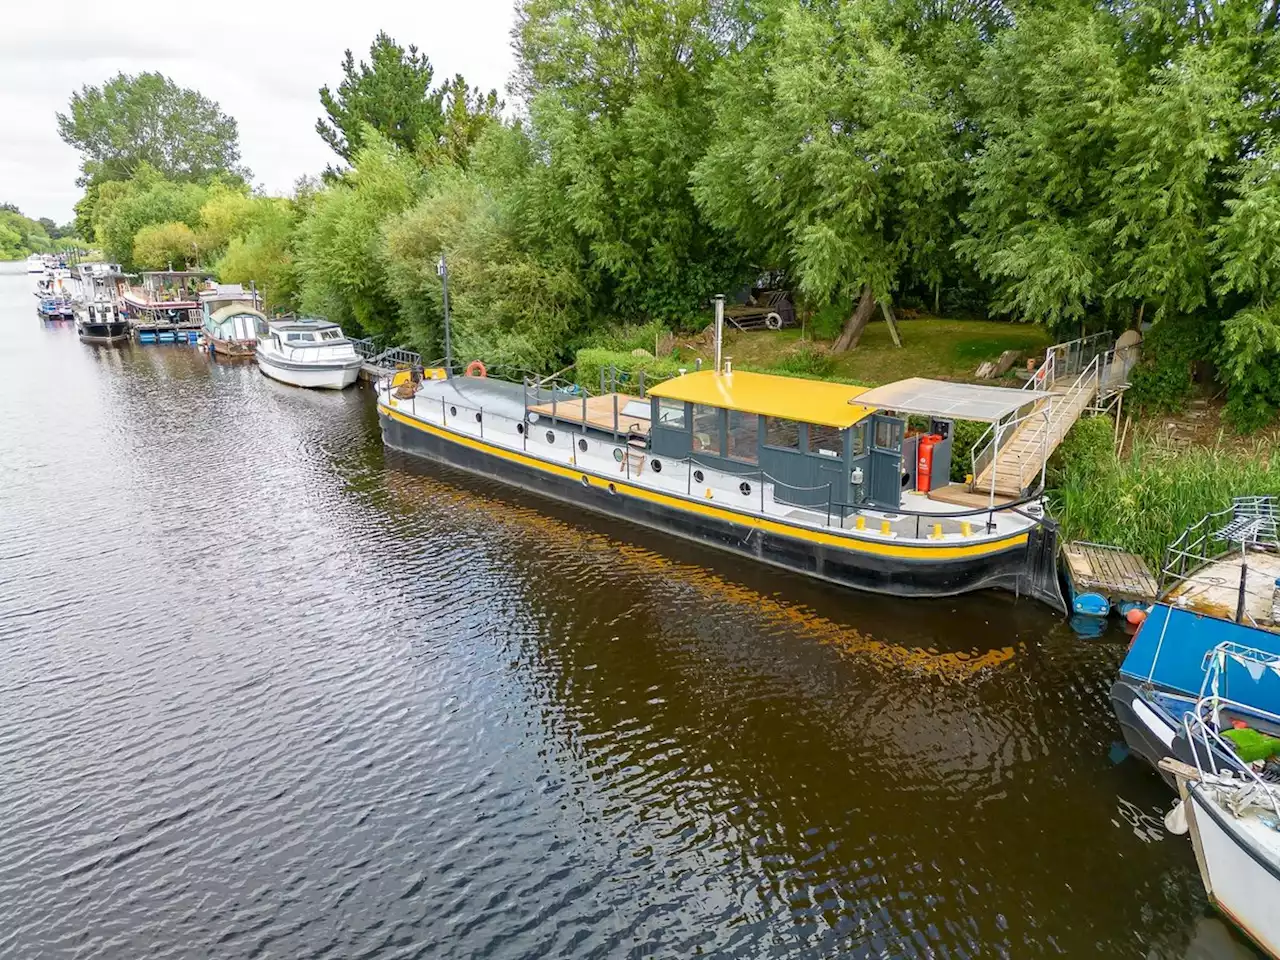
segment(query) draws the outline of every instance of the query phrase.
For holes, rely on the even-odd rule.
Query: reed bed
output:
[[[1162,564],[1165,547],[1189,525],[1208,513],[1226,508],[1233,496],[1280,495],[1280,451],[1272,444],[1220,437],[1214,446],[1179,447],[1156,435],[1139,435],[1122,457],[1113,450],[1113,423],[1105,416],[1079,422],[1055,456],[1049,490],[1051,509],[1062,525],[1062,538],[1114,544],[1141,556],[1157,571]]]

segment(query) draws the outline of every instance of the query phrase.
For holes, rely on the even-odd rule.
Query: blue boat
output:
[[[1264,665],[1280,661],[1280,544],[1277,540],[1277,505],[1274,497],[1237,498],[1229,510],[1207,516],[1187,530],[1167,551],[1160,600],[1153,605],[1129,648],[1110,695],[1128,747],[1158,770],[1159,760],[1169,756],[1189,764],[1212,759],[1199,756],[1188,732],[1188,715],[1196,718],[1206,697],[1231,705],[1205,719],[1219,729],[1242,725],[1269,735],[1280,735],[1271,718],[1280,714],[1280,671]],[[1215,758],[1219,765],[1230,765],[1232,757]],[[1172,787],[1173,775],[1159,771]]]

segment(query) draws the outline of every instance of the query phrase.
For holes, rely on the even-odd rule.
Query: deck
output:
[[[1076,541],[1066,545],[1063,554],[1071,580],[1077,591],[1099,593],[1112,600],[1153,601],[1158,597],[1159,587],[1153,575],[1142,559],[1133,554],[1112,546]]]
[[[648,403],[641,398],[621,393],[612,393],[585,398],[585,406],[582,398],[561,401],[530,406],[529,411],[548,418],[554,417],[556,421],[578,425],[584,425],[608,432],[631,433],[647,437],[650,430],[650,419],[624,414],[624,410],[629,403]]]

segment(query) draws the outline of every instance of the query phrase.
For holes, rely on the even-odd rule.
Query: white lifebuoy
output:
[[[768,329],[775,330],[781,329],[783,325],[783,319],[779,313],[775,312],[770,312],[765,319],[765,324]]]

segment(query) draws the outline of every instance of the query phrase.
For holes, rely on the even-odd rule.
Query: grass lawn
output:
[[[1039,325],[992,321],[922,318],[897,321],[904,347],[895,347],[883,320],[869,323],[857,348],[835,358],[832,376],[874,385],[916,376],[957,380],[972,380],[981,362],[996,359],[1004,350],[1019,349],[1026,356],[1040,356],[1053,341],[1047,330]],[[780,331],[726,331],[725,355],[736,364],[768,369],[787,353],[801,348],[801,330],[794,328]],[[700,348],[694,353],[682,351],[684,358],[700,355],[708,362],[711,350]],[[807,341],[827,350],[831,343]]]

